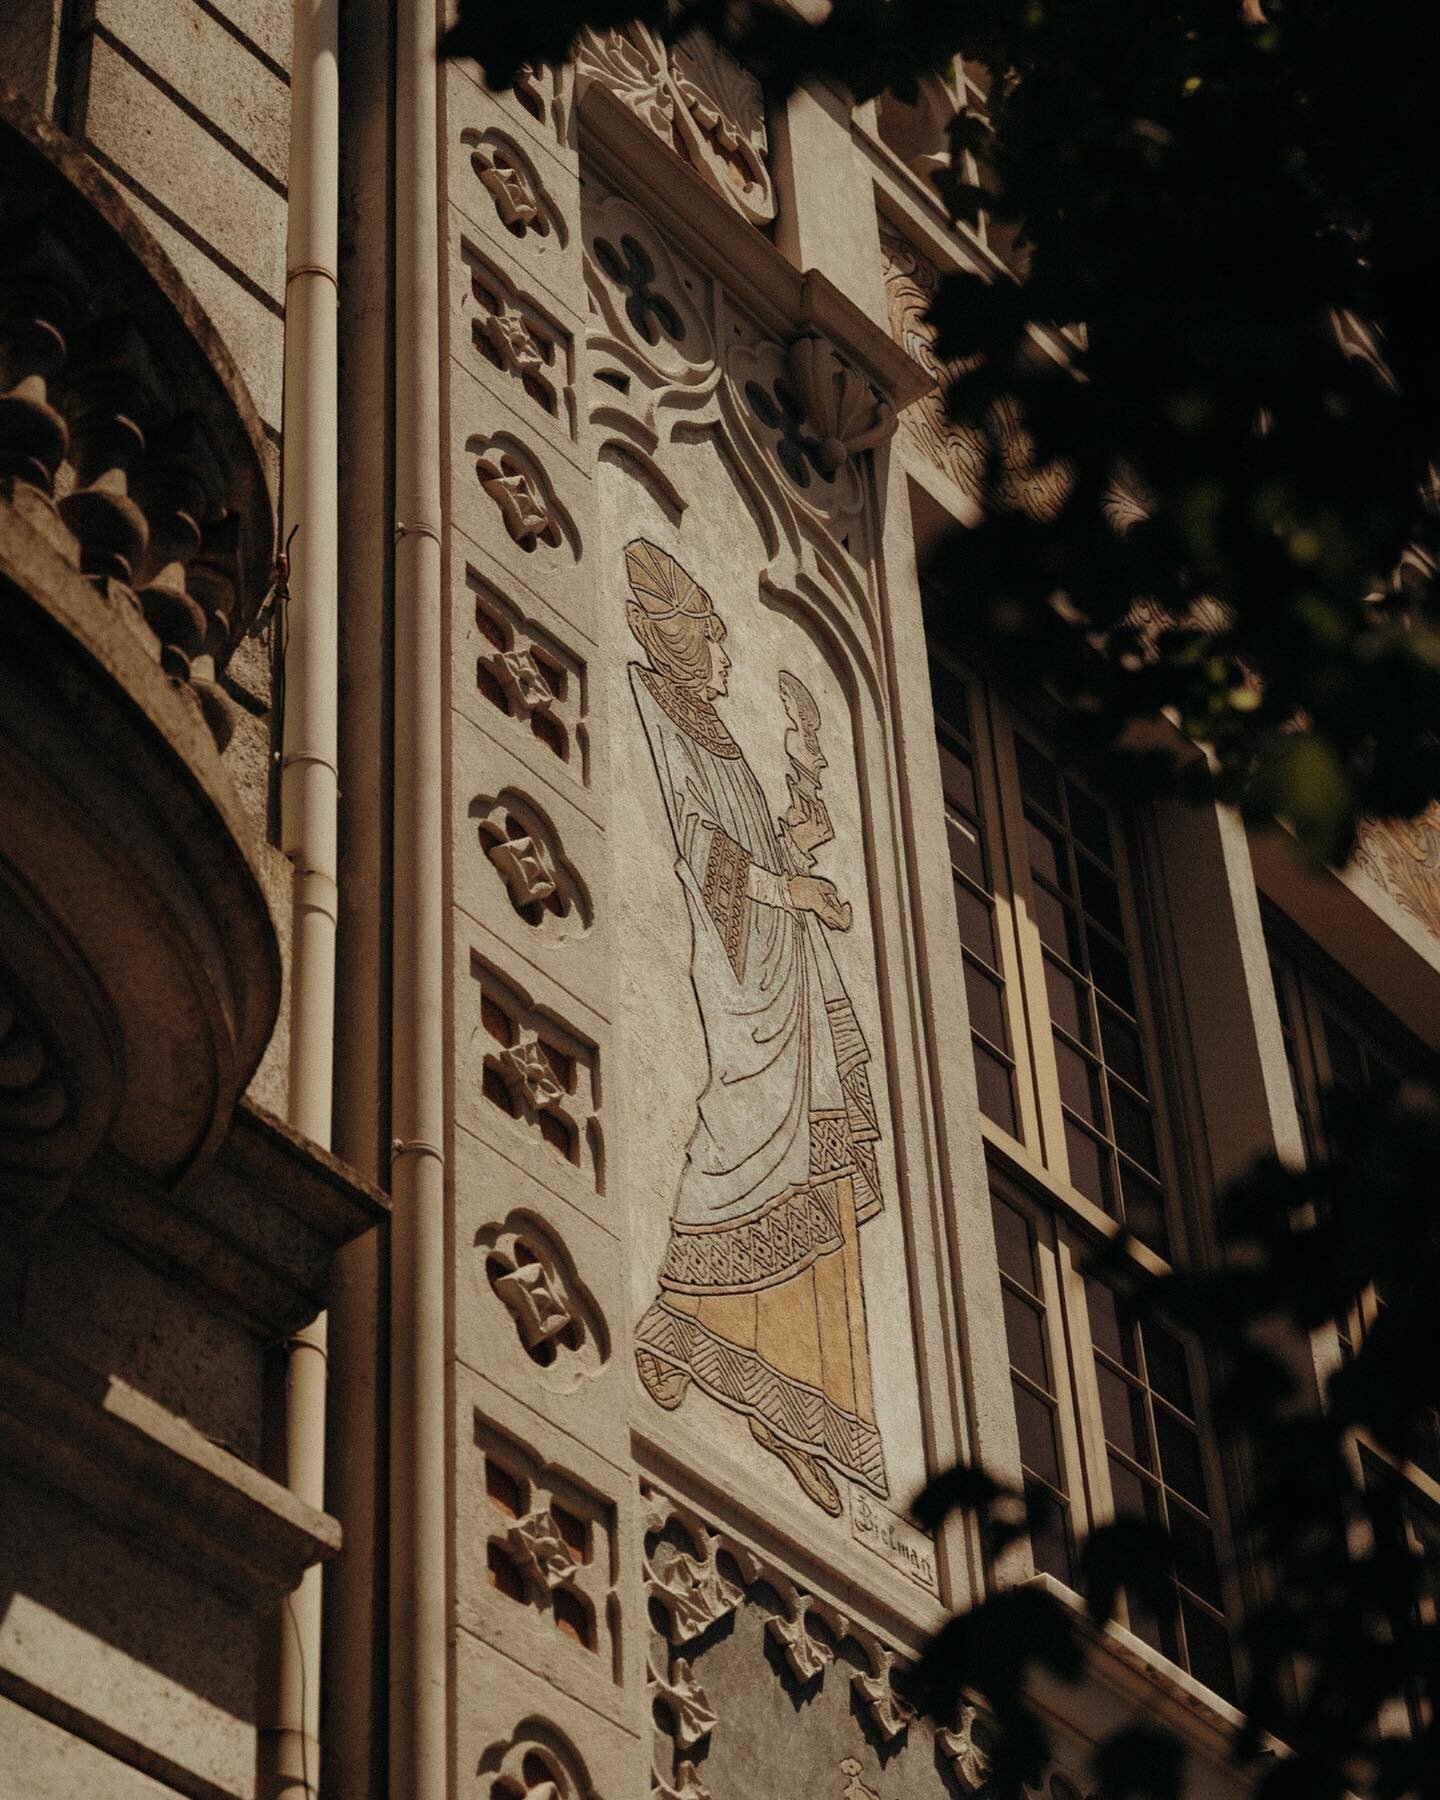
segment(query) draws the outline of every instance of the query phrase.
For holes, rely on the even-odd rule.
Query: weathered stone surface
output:
[[[93,41],[87,104],[82,136],[127,188],[166,212],[265,293],[277,300],[283,298],[285,206],[281,196],[233,156],[216,154],[215,139],[101,38]],[[205,180],[196,180],[196,170],[205,169]]]
[[[289,95],[288,85],[214,16],[188,0],[96,0],[93,23],[103,34],[117,39],[137,59],[284,188],[288,163]],[[227,144],[217,142],[211,160],[230,154]]]

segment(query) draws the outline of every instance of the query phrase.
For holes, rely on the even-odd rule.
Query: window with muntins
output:
[[[992,1166],[992,1204],[1011,1386],[1036,1571],[1072,1586],[1086,1532],[1118,1516],[1136,1516],[1166,1527],[1177,1549],[1174,1579],[1158,1612],[1123,1594],[1120,1623],[1205,1685],[1228,1697],[1235,1689],[1226,1614],[1232,1605],[1219,1471],[1206,1424],[1205,1376],[1200,1346],[1155,1321],[1135,1319],[1119,1294],[1089,1270],[1096,1247],[1128,1230],[1137,1262],[1156,1268],[1178,1235],[1178,1183],[1159,1074],[1164,1062],[1132,835],[1120,811],[1056,761],[1041,734],[983,684],[937,659],[932,675],[950,865],[969,1012],[978,1101]]]

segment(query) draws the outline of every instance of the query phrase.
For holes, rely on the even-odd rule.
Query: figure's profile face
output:
[[[710,665],[704,689],[705,698],[711,699],[728,693],[728,676],[731,660],[725,650],[722,641],[717,637],[707,638],[710,656]]]

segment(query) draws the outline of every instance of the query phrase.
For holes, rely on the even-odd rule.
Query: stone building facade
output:
[[[959,87],[860,107],[822,87],[778,103],[710,43],[611,32],[506,96],[433,59],[434,11],[361,0],[303,21],[277,0],[19,0],[0,21],[1,575],[0,1184],[5,1216],[0,1455],[0,1796],[333,1795],[339,1800],[727,1800],[802,1792],[844,1800],[937,1800],[986,1790],[984,1720],[968,1711],[941,1730],[913,1711],[905,1671],[930,1630],[999,1580],[1067,1587],[1088,1525],[1138,1506],[1189,1537],[1199,1572],[1165,1612],[1097,1633],[1083,1683],[1042,1693],[1056,1736],[1046,1800],[1080,1800],[1093,1741],[1134,1715],[1171,1724],[1191,1746],[1196,1796],[1231,1795],[1228,1629],[1255,1577],[1227,1553],[1242,1485],[1209,1436],[1201,1347],[1135,1324],[1080,1261],[1125,1223],[1145,1264],[1214,1255],[1213,1194],[1258,1153],[1313,1148],[1321,1086],[1375,1082],[1432,1054],[1440,1011],[1440,828],[1372,828],[1348,871],[1314,877],[1223,811],[1119,807],[1053,760],[1044,698],[964,661],[963,596],[921,591],[926,547],[982,504],[977,448],[944,417],[925,307],[945,269],[1009,278],[1001,236],[951,227],[931,185]],[[1044,1523],[999,1571],[960,1520],[929,1536],[906,1513],[925,1478],[965,1456],[1033,1493]],[[333,781],[334,861],[307,864],[287,772],[301,763]],[[334,267],[295,232],[296,171],[331,168]],[[331,507],[338,628],[317,688],[318,542]],[[299,349],[298,281],[328,292],[340,349]],[[299,714],[328,690],[334,751],[310,747]],[[1296,1350],[1317,1385],[1341,1352],[1334,1332]],[[1013,477],[1043,505],[1047,481],[1016,436]],[[338,450],[295,409],[328,390]]]

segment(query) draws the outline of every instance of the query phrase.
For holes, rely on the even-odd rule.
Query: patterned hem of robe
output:
[[[691,1376],[698,1386],[729,1407],[760,1419],[783,1442],[822,1461],[884,1499],[889,1495],[882,1444],[877,1425],[843,1409],[819,1389],[777,1371],[756,1352],[716,1336],[693,1317],[674,1312],[661,1298],[652,1303],[636,1327],[636,1345],[662,1362]]]
[[[856,1220],[861,1225],[882,1211],[874,1144],[858,1141],[845,1111],[814,1111],[810,1116],[809,1181],[773,1196],[747,1214],[724,1223],[695,1224],[673,1220],[658,1284],[668,1291],[695,1296],[753,1293],[782,1283],[841,1246],[838,1183],[852,1178],[858,1186]]]

